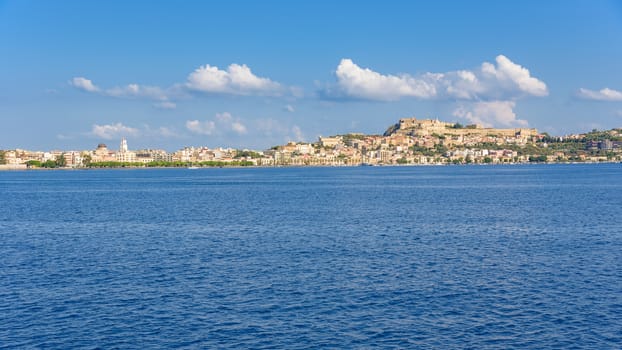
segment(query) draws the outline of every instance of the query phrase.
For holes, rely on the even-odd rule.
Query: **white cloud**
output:
[[[225,112],[221,113],[217,113],[216,116],[217,121],[221,122],[219,123],[229,124],[233,120],[233,116],[228,112]]]
[[[350,59],[342,59],[336,70],[336,74],[340,91],[347,96],[357,98],[388,101],[396,100],[402,97],[410,97],[429,98],[436,95],[436,90],[434,84],[431,84],[422,79],[416,79],[406,75],[397,76],[391,75],[383,75],[367,68],[362,68],[357,65]]]
[[[515,103],[514,101],[490,101],[486,102],[477,102],[462,106],[456,109],[453,113],[454,116],[465,119],[472,123],[479,124],[485,127],[494,127],[498,126],[505,127],[527,127],[528,124],[526,120],[518,119],[514,111]]]
[[[90,136],[108,140],[124,137],[158,138],[156,139],[180,137],[180,135],[173,130],[167,127],[163,127],[153,128],[146,124],[145,124],[138,128],[127,126],[121,123],[115,123],[111,124],[105,124],[101,125],[97,124],[93,124],[91,131],[86,134]]]
[[[288,104],[283,107],[284,110],[291,113],[295,112],[295,108],[292,105]]]
[[[162,89],[158,87],[154,86],[147,86],[135,84],[130,84],[123,87],[115,87],[104,91],[104,94],[110,96],[114,97],[129,98],[144,98],[163,101],[166,101],[168,98]]]
[[[214,120],[207,120],[203,121],[195,120],[190,120],[186,122],[186,128],[194,133],[205,135],[213,135],[218,133],[231,132],[241,135],[246,134],[248,130],[244,124],[237,118],[236,118],[228,112],[216,113]]]
[[[99,88],[95,85],[94,85],[92,81],[83,77],[74,77],[70,82],[71,85],[79,89],[89,92],[98,92]]]
[[[153,105],[157,108],[171,109],[177,107],[174,103],[170,102],[166,92],[157,86],[150,86],[135,84],[131,84],[121,87],[115,87],[107,89],[102,89],[94,84],[92,81],[83,77],[74,77],[70,83],[73,86],[77,88],[88,92],[101,94],[101,95],[119,98],[142,98],[160,101],[160,102]]]
[[[294,140],[298,142],[300,141],[304,141],[305,138],[299,126],[295,125],[294,125],[291,130],[294,136]]]
[[[491,88],[505,88],[509,90],[518,89],[516,90],[532,96],[544,96],[548,95],[548,90],[545,83],[531,76],[529,70],[513,62],[505,56],[500,55],[496,57],[497,67],[487,62],[482,64],[481,70],[483,78],[492,78],[492,83],[497,82],[500,86],[493,86],[497,84],[492,84]]]
[[[224,130],[231,130],[236,133],[240,135],[247,133],[247,128],[238,118],[234,118],[229,112],[225,112],[221,113],[216,113],[216,120],[219,127]]]
[[[176,103],[170,100],[190,96],[191,91],[226,94],[242,95],[279,96],[285,94],[300,98],[304,94],[300,87],[284,87],[280,84],[267,78],[256,76],[247,65],[232,64],[228,66],[226,70],[222,70],[215,66],[207,64],[196,69],[188,75],[186,82],[174,84],[167,88],[132,83],[127,85],[108,88],[101,88],[85,77],[75,77],[68,83],[78,89],[88,92],[116,98],[139,98],[159,101],[153,104],[154,108],[167,109],[176,109]]]
[[[96,124],[92,126],[91,134],[97,137],[105,139],[111,139],[119,137],[128,136],[136,136],[140,133],[138,129],[126,126],[121,123],[114,123],[116,124],[100,125]]]
[[[236,122],[238,121],[231,123],[231,127],[233,131],[241,135],[242,134],[246,134],[247,132],[247,130],[245,126],[240,122]]]
[[[280,84],[266,78],[259,77],[252,73],[251,69],[247,65],[231,64],[226,70],[220,70],[218,67],[207,64],[198,68],[187,77],[186,87],[192,90],[211,93],[219,93],[243,95],[270,95],[277,94],[281,88]]]
[[[212,135],[216,128],[215,121],[205,121],[201,122],[198,120],[190,120],[186,122],[186,128],[190,131],[197,134],[204,135]]]
[[[577,94],[580,97],[586,99],[602,101],[622,101],[622,92],[608,88],[604,88],[598,91],[591,90],[582,88],[580,88]]]
[[[331,97],[344,97],[383,101],[390,101],[406,98],[430,99],[437,98],[452,98],[466,100],[482,100],[515,99],[526,95],[537,96],[545,96],[549,94],[545,83],[536,78],[531,76],[529,70],[513,62],[502,54],[496,57],[496,67],[493,63],[484,62],[479,69],[452,71],[444,73],[426,73],[415,77],[407,74],[393,75],[385,75],[374,71],[368,68],[361,68],[349,59],[342,59],[336,70],[337,83],[335,87],[324,90],[324,95]]]

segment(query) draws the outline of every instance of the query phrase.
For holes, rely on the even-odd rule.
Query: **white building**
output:
[[[127,142],[125,138],[122,138],[119,151],[116,155],[116,160],[119,162],[136,162],[136,153],[128,150]]]

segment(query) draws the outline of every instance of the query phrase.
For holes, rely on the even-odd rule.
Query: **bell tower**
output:
[[[124,138],[121,139],[121,140],[119,152],[124,153],[128,152],[128,148],[126,139]]]

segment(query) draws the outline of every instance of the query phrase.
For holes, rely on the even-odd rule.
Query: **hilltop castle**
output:
[[[418,119],[414,117],[412,118],[401,118],[398,123],[392,126],[385,132],[385,136],[396,134],[415,136],[446,135],[457,136],[487,136],[492,135],[500,137],[507,137],[527,139],[538,135],[537,130],[532,128],[516,128],[508,129],[484,128],[479,125],[471,125],[463,126],[459,124],[443,122],[436,119]]]

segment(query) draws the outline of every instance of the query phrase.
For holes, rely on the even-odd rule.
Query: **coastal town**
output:
[[[0,169],[69,168],[139,167],[279,166],[349,166],[372,165],[447,165],[470,164],[504,164],[541,162],[554,163],[577,162],[622,162],[622,127],[605,131],[594,130],[585,133],[560,136],[552,136],[530,128],[486,128],[479,125],[465,125],[455,122],[444,122],[437,119],[419,119],[413,118],[402,118],[380,135],[369,135],[354,133],[324,137],[320,136],[316,142],[291,142],[262,151],[243,149],[196,147],[185,147],[172,153],[159,149],[130,150],[126,138],[121,139],[118,149],[112,149],[102,142],[94,150],[73,150],[33,151],[20,149],[0,150]]]

